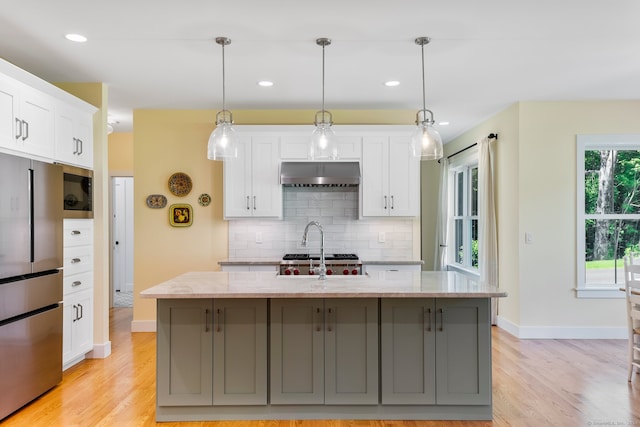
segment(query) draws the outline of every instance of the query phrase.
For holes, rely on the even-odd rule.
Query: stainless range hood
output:
[[[360,168],[358,162],[282,162],[281,167],[281,184],[285,186],[308,187],[322,186],[325,187],[351,187],[359,185],[360,181]]]

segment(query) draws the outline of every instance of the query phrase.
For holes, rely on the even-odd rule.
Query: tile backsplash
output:
[[[315,226],[309,232],[307,248],[300,245],[306,223],[316,220],[323,226],[325,241],[325,253],[356,253],[362,260],[415,260],[413,253],[413,237],[414,218],[376,218],[358,219],[358,188],[296,187],[283,187],[284,207],[284,220],[229,220],[229,260],[250,259],[280,259],[286,253],[319,253],[320,243],[320,234]]]

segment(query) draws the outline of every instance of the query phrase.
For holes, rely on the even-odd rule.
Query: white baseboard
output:
[[[131,332],[156,332],[156,320],[135,320],[131,322]]]
[[[520,339],[628,339],[628,333],[626,327],[589,327],[535,326],[520,326],[498,315],[497,322],[497,326]]]
[[[112,342],[108,341],[102,344],[94,344],[92,351],[87,354],[86,358],[101,359],[106,358],[111,355],[111,343]]]

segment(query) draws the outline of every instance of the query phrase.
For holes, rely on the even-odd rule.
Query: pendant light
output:
[[[430,42],[430,37],[420,37],[415,39],[415,43],[421,46],[422,54],[422,77],[423,99],[423,108],[416,113],[416,122],[417,127],[412,136],[411,147],[413,156],[422,160],[437,160],[443,157],[443,146],[441,137],[437,131],[433,128],[434,120],[432,111],[426,109],[425,71],[424,52],[424,46]]]
[[[334,160],[338,159],[338,153],[336,137],[331,127],[333,125],[331,112],[325,110],[325,47],[331,44],[331,40],[327,38],[318,38],[315,43],[322,47],[322,109],[316,112],[314,120],[315,129],[312,135],[309,150],[309,159],[314,160]]]
[[[216,37],[215,42],[222,46],[222,110],[216,114],[216,128],[211,134],[208,141],[207,156],[209,160],[227,160],[236,158],[238,154],[237,137],[233,128],[233,120],[232,113],[225,108],[225,65],[224,46],[231,44],[231,39],[224,37]]]

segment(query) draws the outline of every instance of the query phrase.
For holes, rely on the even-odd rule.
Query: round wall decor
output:
[[[169,190],[173,195],[181,197],[185,196],[189,194],[192,188],[192,182],[190,177],[187,174],[180,172],[172,174],[168,181]]]

